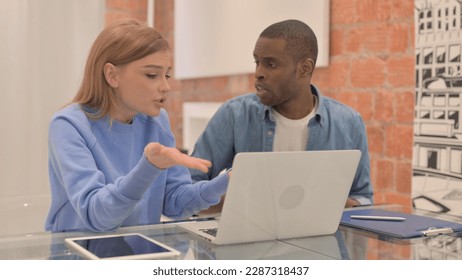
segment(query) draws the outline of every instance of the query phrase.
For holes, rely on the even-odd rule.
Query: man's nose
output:
[[[261,68],[260,66],[257,66],[255,70],[255,78],[258,80],[263,80],[265,77],[264,73]]]

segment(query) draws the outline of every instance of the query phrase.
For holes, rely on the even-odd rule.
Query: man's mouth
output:
[[[256,84],[255,87],[258,93],[259,92],[267,91],[268,90],[264,87],[258,84]]]

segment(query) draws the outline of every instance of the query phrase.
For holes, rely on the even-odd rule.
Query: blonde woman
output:
[[[167,113],[163,108],[171,88],[168,81],[171,64],[171,56],[168,43],[157,31],[133,19],[123,19],[108,25],[95,40],[87,60],[81,87],[70,104],[56,113],[49,126],[49,174],[52,197],[52,203],[45,225],[45,229],[53,232],[72,231],[111,231],[123,226],[159,223],[161,214],[174,218],[186,217],[217,203],[226,190],[229,176],[224,174],[211,181],[192,183],[188,167],[206,172],[211,165],[209,161],[187,156],[176,149],[174,136],[171,130]]]

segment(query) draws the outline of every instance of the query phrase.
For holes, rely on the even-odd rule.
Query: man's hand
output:
[[[353,207],[358,206],[360,205],[358,201],[354,199],[350,198],[347,198],[346,205],[345,203],[345,208]]]
[[[190,168],[197,169],[207,174],[209,168],[211,167],[211,162],[206,160],[189,156],[181,152],[177,148],[166,147],[156,142],[152,142],[145,146],[144,153],[148,161],[160,169],[165,169],[171,167],[175,165],[181,165]]]

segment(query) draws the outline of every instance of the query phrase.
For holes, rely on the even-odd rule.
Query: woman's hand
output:
[[[166,147],[156,142],[152,142],[145,146],[144,153],[148,161],[160,169],[165,169],[171,167],[175,165],[181,165],[190,168],[197,169],[205,173],[207,173],[212,164],[210,161],[202,159],[189,156],[181,152],[177,148]]]

